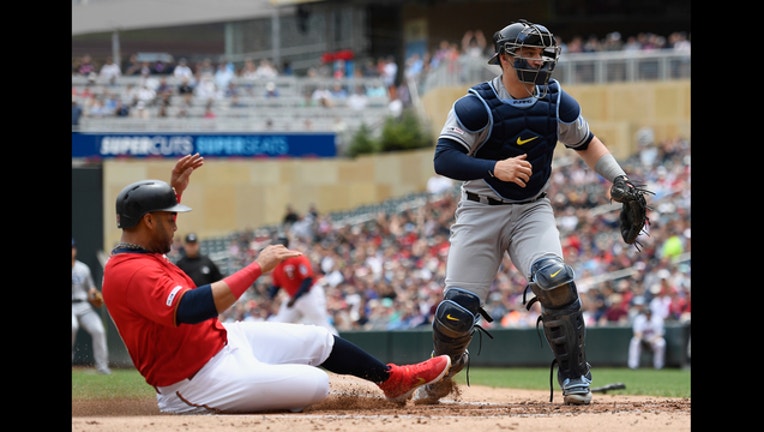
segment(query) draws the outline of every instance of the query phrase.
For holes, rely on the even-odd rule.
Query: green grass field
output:
[[[616,382],[625,383],[626,389],[607,392],[614,394],[691,398],[691,369],[665,369],[657,371],[649,368],[634,370],[623,368],[597,368],[592,370],[594,379],[593,388]],[[94,369],[72,368],[72,400],[91,399],[155,398],[155,392],[134,369],[113,369],[113,373],[107,376],[96,374]],[[470,384],[504,388],[516,388],[536,390],[549,390],[549,368],[470,368],[469,372]],[[457,383],[466,384],[465,370],[457,375]],[[555,390],[559,389],[555,379]]]

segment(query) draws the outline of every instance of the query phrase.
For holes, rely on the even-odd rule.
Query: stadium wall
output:
[[[303,215],[312,203],[323,213],[352,209],[356,207],[425,191],[427,179],[433,175],[432,156],[433,148],[422,150],[371,155],[354,158],[265,158],[207,159],[203,169],[194,174],[192,187],[183,195],[183,202],[194,209],[181,217],[180,228],[183,232],[196,231],[202,237],[223,236],[235,231],[280,223],[288,203]],[[653,127],[657,141],[682,136],[690,138],[690,80],[675,81],[601,85],[572,85],[566,89],[580,101],[593,129],[613,151],[617,158],[626,158],[637,150],[635,135],[638,129],[645,126]],[[107,250],[118,241],[121,233],[116,227],[113,204],[119,191],[128,183],[147,178],[168,179],[175,160],[158,158],[140,159],[117,158],[103,161],[103,250]],[[449,89],[429,91],[424,100],[433,130],[433,142],[453,101],[466,92],[466,88]],[[568,151],[558,146],[560,152]]]
[[[476,335],[469,346],[471,367],[547,367],[553,359],[541,329],[525,328],[521,329],[489,329],[493,339]],[[358,345],[386,362],[405,363],[415,363],[428,356],[432,349],[432,330],[428,327],[421,329],[398,331],[361,331],[341,332],[341,336]],[[630,326],[587,327],[587,360],[595,367],[627,367],[628,347],[632,332]],[[690,323],[668,323],[666,327],[666,368],[683,367],[688,366],[687,348],[690,336]],[[108,341],[111,365],[117,367],[133,367],[132,362],[107,313],[103,310],[103,318],[108,325]],[[87,332],[79,330],[75,352],[74,365],[93,365],[91,338]],[[640,364],[644,367],[651,367],[649,351],[644,349]]]

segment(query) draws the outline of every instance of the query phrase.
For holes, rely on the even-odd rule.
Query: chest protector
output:
[[[475,157],[492,160],[499,160],[527,153],[527,159],[532,165],[532,175],[525,188],[491,177],[485,179],[491,188],[502,197],[513,200],[525,200],[536,196],[550,177],[554,152],[558,139],[558,110],[560,91],[558,83],[553,80],[549,82],[547,94],[542,98],[530,97],[526,99],[508,101],[500,99],[487,81],[471,88],[469,92],[481,98],[489,109],[489,124],[491,132],[486,141],[479,146],[473,153]]]

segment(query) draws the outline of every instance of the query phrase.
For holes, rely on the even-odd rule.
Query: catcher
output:
[[[77,260],[77,250],[75,242],[72,238],[72,362],[74,358],[74,350],[76,339],[80,326],[88,332],[92,339],[93,354],[97,372],[107,375],[111,373],[108,364],[108,351],[105,328],[97,309],[103,305],[103,300],[101,292],[95,286],[90,268],[84,262]]]
[[[540,319],[553,358],[552,367],[558,365],[557,378],[565,404],[584,405],[591,403],[592,374],[586,356],[583,310],[572,267],[565,262],[552,204],[547,194],[553,169],[553,154],[558,143],[575,152],[591,170],[612,183],[611,198],[623,203],[621,234],[627,243],[634,244],[646,221],[645,191],[634,185],[604,143],[592,132],[579,103],[551,76],[561,52],[557,39],[546,26],[519,19],[493,34],[495,53],[488,62],[501,70],[498,76],[473,86],[452,105],[437,141],[433,160],[436,173],[461,182],[462,195],[451,231],[443,296],[433,316],[433,355],[449,354],[453,363],[446,379],[420,387],[416,396],[417,403],[434,404],[454,390],[452,376],[469,365],[469,346],[480,319],[492,320],[483,307],[504,256],[508,255],[516,268],[524,274],[528,282],[525,293],[535,295],[526,302],[527,309],[537,302],[540,306]]]

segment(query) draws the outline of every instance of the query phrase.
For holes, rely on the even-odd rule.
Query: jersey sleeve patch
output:
[[[166,300],[166,305],[168,306],[172,306],[174,300],[178,293],[178,292],[183,288],[179,285],[172,289]]]

